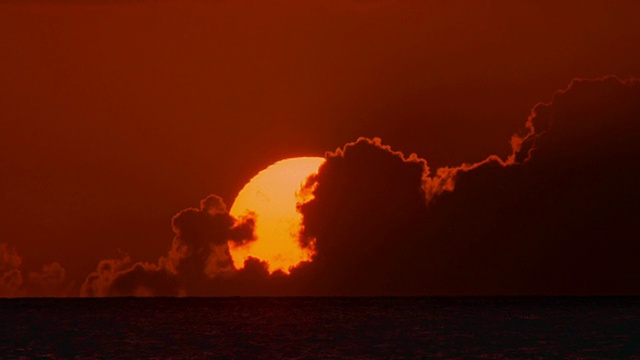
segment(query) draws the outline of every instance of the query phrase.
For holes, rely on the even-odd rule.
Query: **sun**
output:
[[[301,248],[298,241],[302,217],[296,206],[299,201],[299,190],[306,179],[316,172],[325,159],[320,157],[299,157],[278,161],[260,172],[249,181],[239,193],[230,210],[230,214],[237,218],[244,216],[255,216],[255,230],[256,240],[243,246],[238,246],[229,241],[229,248],[234,265],[238,269],[243,268],[245,260],[250,256],[267,262],[270,273],[280,270],[288,274],[291,268],[303,261],[309,261],[313,253],[308,249]]]

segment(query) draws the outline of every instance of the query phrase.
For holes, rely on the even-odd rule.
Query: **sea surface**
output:
[[[640,358],[640,297],[505,297],[483,298],[422,297],[414,298],[383,297],[379,298],[118,298],[96,299],[0,299],[0,358],[171,358],[271,359],[412,358],[445,359],[468,358],[552,358],[575,359],[606,358]]]

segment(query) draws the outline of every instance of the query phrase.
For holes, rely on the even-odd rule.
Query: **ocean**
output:
[[[538,358],[587,359],[606,358],[640,358],[640,297],[391,297],[349,298],[319,297],[277,298],[130,298],[0,299],[0,358],[176,358],[263,359],[369,359],[374,358],[395,359],[414,358],[437,359],[486,358],[495,359]]]

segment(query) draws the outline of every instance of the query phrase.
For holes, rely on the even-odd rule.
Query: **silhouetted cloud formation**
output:
[[[317,175],[310,179],[308,186],[315,187],[313,200],[301,206],[301,211],[304,217],[304,244],[313,243],[317,253],[312,263],[298,271],[297,276],[311,276],[316,289],[322,293],[332,293],[343,294],[367,292],[372,289],[385,293],[395,287],[403,259],[420,238],[426,218],[426,205],[424,187],[428,172],[426,162],[413,154],[407,157],[381,144],[380,139],[361,139],[325,156],[327,160],[321,167]]]
[[[211,286],[210,280],[225,273],[234,271],[227,244],[228,241],[242,243],[253,240],[253,219],[236,220],[228,213],[226,205],[221,198],[215,195],[211,195],[201,201],[199,209],[193,208],[185,209],[173,218],[172,226],[176,235],[167,256],[161,257],[156,264],[139,262],[132,265],[128,255],[121,259],[104,260],[100,262],[96,271],[89,275],[82,287],[82,296],[126,296],[131,295],[148,296],[211,295],[215,288]]]
[[[528,134],[514,138],[512,160],[522,165],[503,167],[490,163],[474,169],[457,173],[455,191],[443,194],[431,203],[427,238],[436,240],[432,247],[438,254],[439,270],[447,268],[445,276],[434,277],[432,288],[442,293],[533,294],[613,294],[640,293],[640,274],[634,266],[635,256],[640,250],[638,225],[640,218],[638,182],[640,177],[635,165],[640,157],[640,83],[636,81],[621,81],[613,77],[597,80],[575,80],[566,91],[558,91],[550,103],[537,105],[527,123]]]
[[[316,186],[315,199],[302,207],[306,237],[315,238],[318,255],[311,272],[322,285],[317,291],[356,294],[571,294],[640,293],[640,274],[633,264],[635,255],[640,251],[638,225],[640,218],[637,161],[640,157],[640,86],[638,81],[621,81],[613,76],[598,80],[575,80],[566,91],[559,91],[550,103],[537,105],[527,123],[527,134],[512,138],[513,154],[505,161],[493,156],[480,163],[442,169],[424,181],[428,202],[425,208],[420,206],[419,180],[426,178],[416,170],[418,162],[406,161],[375,141],[360,140],[337,154],[330,154],[311,186]]]
[[[640,221],[640,174],[636,169],[640,151],[640,81],[608,77],[596,80],[574,80],[566,90],[558,91],[550,102],[536,105],[525,125],[524,132],[511,138],[512,152],[505,160],[493,155],[480,162],[438,169],[432,174],[424,159],[391,150],[378,139],[362,138],[326,155],[326,161],[304,187],[313,194],[312,200],[299,206],[304,226],[300,240],[302,246],[313,247],[316,253],[312,262],[303,262],[288,275],[279,272],[269,275],[265,263],[250,257],[242,270],[234,269],[226,242],[245,243],[254,239],[252,218],[234,219],[221,198],[211,194],[196,208],[185,209],[172,219],[175,236],[167,254],[154,263],[134,262],[127,256],[101,261],[82,286],[82,296],[283,295],[355,295],[640,294],[640,273],[633,264],[640,250],[638,225]],[[57,262],[23,277],[20,256],[6,244],[0,244],[0,296],[11,296],[63,294],[67,288],[64,269]]]

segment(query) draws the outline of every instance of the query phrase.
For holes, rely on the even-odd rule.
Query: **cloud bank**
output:
[[[327,161],[311,184],[316,188],[314,200],[302,206],[306,237],[315,239],[318,251],[316,278],[322,283],[319,292],[361,295],[408,294],[476,295],[517,294],[640,294],[640,274],[634,266],[634,257],[640,249],[637,225],[640,219],[637,161],[640,157],[640,86],[637,80],[621,81],[613,76],[597,80],[574,80],[566,90],[557,92],[551,102],[536,106],[526,124],[526,134],[512,137],[512,154],[505,161],[493,155],[480,163],[440,169],[431,177],[422,161],[412,156],[409,160],[374,141],[363,139],[348,145],[341,152],[328,154]]]
[[[633,255],[640,250],[638,228],[640,191],[637,186],[640,175],[636,169],[640,153],[640,84],[637,80],[622,81],[612,76],[598,80],[576,80],[565,90],[557,92],[550,103],[537,104],[527,122],[528,134],[512,138],[513,153],[509,160],[517,165],[505,167],[493,160],[471,170],[458,171],[455,181],[455,190],[434,198],[430,207],[427,239],[437,239],[437,245],[432,247],[438,254],[436,271],[444,271],[446,276],[433,277],[435,284],[430,286],[440,293],[535,294],[640,294],[640,274],[633,265]]]
[[[81,287],[81,296],[197,296],[240,295],[557,295],[640,294],[640,273],[634,263],[639,252],[640,196],[637,162],[640,157],[640,81],[607,77],[595,80],[575,80],[564,90],[558,91],[549,102],[535,105],[521,133],[511,137],[511,154],[504,159],[493,155],[480,162],[430,170],[426,161],[414,154],[407,156],[384,145],[380,139],[361,138],[325,155],[326,161],[307,182],[304,190],[313,194],[312,200],[298,206],[304,217],[300,245],[315,249],[314,261],[302,263],[288,275],[279,272],[269,275],[265,263],[250,258],[241,271],[232,267],[227,242],[245,243],[254,240],[254,221],[250,218],[234,219],[221,198],[212,194],[201,202],[200,207],[183,210],[171,220],[175,236],[165,256],[154,263],[132,261],[127,255],[101,261]],[[41,271],[23,275],[21,257],[5,243],[0,245],[0,296],[34,296],[71,295],[63,267],[56,263],[42,267]]]

